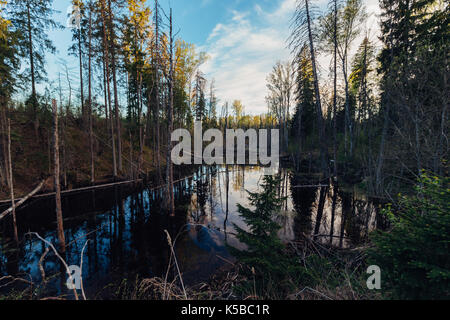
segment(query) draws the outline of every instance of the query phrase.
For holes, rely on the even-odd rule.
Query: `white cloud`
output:
[[[211,58],[202,68],[209,78],[214,78],[218,96],[222,103],[231,102],[236,99],[242,100],[245,107],[246,113],[257,114],[266,112],[265,96],[267,91],[266,86],[266,78],[277,60],[284,60],[289,58],[290,52],[286,45],[286,40],[289,35],[289,21],[294,10],[288,10],[286,3],[292,3],[296,0],[286,0],[281,3],[281,7],[274,12],[266,12],[257,4],[251,12],[240,12],[234,11],[231,19],[224,23],[217,24],[210,34],[205,46],[200,49],[207,51]]]
[[[287,42],[290,32],[289,27],[291,18],[295,9],[296,0],[280,0],[278,8],[271,12],[265,10],[259,5],[255,5],[250,12],[241,12],[233,11],[233,15],[228,21],[217,24],[210,34],[205,45],[200,49],[209,53],[210,59],[201,69],[210,79],[214,77],[218,97],[223,105],[226,101],[230,103],[237,98],[244,103],[246,113],[253,114],[259,114],[267,111],[265,97],[267,93],[266,78],[271,71],[274,64],[279,60],[284,61],[290,59],[290,51],[287,47]],[[369,13],[374,13],[369,20],[367,27],[372,29],[372,34],[378,31],[377,25],[379,9],[377,0],[366,0],[366,6]],[[323,68],[327,70],[329,62],[326,57],[322,57],[319,61]],[[322,7],[326,4],[327,0],[321,0],[316,3]]]

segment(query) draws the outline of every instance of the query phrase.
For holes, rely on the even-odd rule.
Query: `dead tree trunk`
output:
[[[5,172],[6,170],[4,168],[4,164],[2,163],[2,159],[0,159],[0,189],[3,185],[7,185],[6,180],[7,182],[7,178],[4,177],[6,177]]]
[[[84,101],[84,89],[83,74],[82,53],[82,27],[80,26],[78,30],[78,34],[79,38],[78,39],[78,46],[79,64],[80,84],[80,91],[82,119],[82,124],[83,128],[86,128],[87,121],[86,120],[86,113]]]
[[[88,97],[89,111],[88,109],[89,115],[89,138],[90,142],[91,166],[91,183],[93,184],[95,181],[95,169],[94,152],[93,129],[93,119],[92,115],[93,111],[92,104],[92,69],[91,65],[92,59],[92,9],[90,6],[89,11],[90,11],[89,16],[89,43],[88,56],[89,54],[88,61]]]
[[[168,200],[168,210],[170,217],[175,215],[174,201],[173,182],[173,165],[171,159],[172,143],[171,138],[171,134],[173,130],[173,107],[174,99],[173,95],[174,75],[173,50],[173,41],[174,43],[173,34],[172,13],[172,9],[170,9],[170,50],[169,57],[170,61],[169,84],[169,92],[168,115],[168,121],[167,144],[167,153],[166,164],[167,168],[166,172]]]
[[[57,230],[59,243],[61,252],[65,253],[65,240],[63,222],[63,218],[61,204],[60,176],[59,150],[58,124],[58,109],[56,100],[52,99],[52,103],[54,122],[54,156],[54,183],[56,195],[55,197],[57,224]]]
[[[133,149],[132,134],[130,129],[129,132],[129,139],[130,157],[130,180],[134,180],[133,167]]]
[[[333,173],[335,179],[337,179],[337,50],[338,46],[337,39],[337,16],[338,12],[337,5],[337,0],[334,0],[334,25],[333,30],[334,46],[333,69],[334,73],[333,86],[333,156],[334,160]]]
[[[116,69],[116,62],[115,37],[113,21],[113,15],[111,7],[111,2],[112,1],[108,0],[109,29],[111,52],[111,67],[113,82],[114,104],[114,109],[115,113],[117,142],[118,164],[118,170],[122,171],[123,168],[122,157],[121,128],[119,107]]]
[[[108,40],[107,42],[108,35],[106,26],[105,7],[105,0],[102,0],[100,8],[102,20],[103,30],[103,40],[105,69],[106,77],[106,84],[108,100],[109,101],[105,102],[108,106],[110,119],[109,125],[111,133],[112,146],[113,166],[113,175],[115,179],[117,176],[117,170],[116,153],[114,131],[114,126],[112,113],[111,108],[111,99],[110,84],[109,80],[110,76],[109,67],[109,59]]]
[[[43,180],[36,188],[27,195],[26,196],[22,198],[16,203],[15,204],[15,208],[17,208],[19,207],[29,199],[39,192],[45,184],[47,180]],[[12,212],[12,207],[10,207],[10,208],[4,211],[0,214],[0,220],[1,220],[7,216],[8,214]]]
[[[104,95],[105,107],[104,105],[105,111],[105,115],[107,131],[108,132],[110,131],[109,127],[109,123],[108,118],[109,120],[108,103],[108,98],[107,91],[106,86],[107,88],[107,83],[106,70],[105,63],[104,59],[102,59],[102,63],[103,79],[103,87]]]
[[[155,150],[156,154],[156,161],[159,183],[162,183],[161,169],[160,158],[160,123],[159,119],[160,107],[160,103],[159,80],[159,62],[160,64],[159,57],[159,7],[158,0],[155,0],[155,20],[156,24],[155,45],[156,60],[155,67],[155,85],[156,103],[155,114],[156,128],[155,126],[156,134],[155,136],[156,142]]]
[[[9,187],[8,169],[9,167],[7,155],[7,134],[6,113],[6,106],[3,101],[3,103],[0,110],[0,121],[2,140],[2,157],[4,162],[3,165],[3,169],[1,167],[1,163],[0,166],[0,170],[3,170],[0,175],[0,179],[1,177],[3,182],[4,181],[6,186]]]
[[[61,140],[62,164],[63,186],[65,188],[67,188],[67,168],[66,147],[66,138],[67,118],[67,114],[66,114],[65,118],[63,114],[62,108],[63,104],[61,80],[60,75],[60,73],[58,78],[59,82],[59,100],[61,117],[64,117],[64,121],[61,121],[61,134],[62,138]]]
[[[34,56],[33,39],[32,34],[33,32],[31,24],[31,20],[30,5],[29,1],[27,1],[27,28],[29,52],[30,67],[31,79],[32,90],[31,99],[32,109],[33,115],[35,119],[34,121],[35,135],[38,142],[39,136],[38,132],[39,128],[39,122],[37,105],[36,82],[35,69],[34,60]]]
[[[9,182],[10,188],[11,202],[12,210],[13,222],[14,234],[14,238],[17,244],[19,243],[16,216],[16,209],[14,193],[13,176],[12,166],[11,147],[11,132],[10,119],[8,119],[8,151],[9,173]]]

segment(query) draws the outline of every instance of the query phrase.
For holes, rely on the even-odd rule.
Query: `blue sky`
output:
[[[246,113],[255,114],[266,112],[267,108],[265,103],[266,89],[266,78],[276,61],[289,59],[290,53],[286,45],[286,40],[289,35],[289,21],[294,12],[295,0],[160,0],[161,6],[167,9],[170,3],[173,8],[175,27],[180,30],[179,36],[188,42],[195,44],[199,50],[207,52],[210,57],[209,61],[200,68],[207,75],[208,79],[214,78],[217,92],[221,104],[227,101],[231,102],[235,99],[241,99],[244,105]],[[71,43],[71,36],[70,30],[52,31],[50,35],[58,50],[57,54],[47,56],[49,79],[56,80],[59,72],[64,72],[59,62],[63,58],[73,70],[74,88],[78,88],[77,79],[77,59],[67,56],[67,49]],[[60,12],[54,15],[55,20],[66,26],[67,17],[66,13],[71,0],[54,0],[54,9]],[[369,12],[378,12],[377,0],[366,0],[366,5]],[[315,2],[323,7],[327,0],[319,0]],[[324,58],[322,64],[328,64]]]

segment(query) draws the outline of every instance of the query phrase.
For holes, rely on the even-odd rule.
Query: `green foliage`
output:
[[[398,206],[394,208],[390,205],[384,210],[394,225],[389,232],[376,232],[373,236],[374,248],[369,250],[369,263],[380,266],[382,270],[382,285],[394,298],[409,299],[450,299],[450,201],[449,177],[441,178],[423,173],[416,188],[417,195],[413,196],[400,196],[400,201]]]
[[[0,1],[0,98],[2,103],[6,103],[10,98],[10,97],[15,90],[16,80],[16,70],[19,69],[19,54],[17,48],[17,44],[20,34],[19,32],[11,30],[9,21],[1,17],[3,1]]]
[[[11,26],[13,31],[22,32],[22,36],[18,40],[18,50],[22,55],[34,60],[34,75],[36,83],[42,82],[46,79],[45,56],[45,52],[55,53],[56,49],[48,36],[47,30],[62,29],[63,27],[51,17],[55,11],[52,7],[53,0],[10,0],[7,5],[8,11],[11,16]],[[31,77],[31,69],[27,66],[23,71],[23,79],[29,80]],[[33,51],[30,50],[30,36],[31,38]]]
[[[260,193],[254,193],[248,192],[251,205],[255,207],[254,211],[239,204],[238,205],[238,211],[245,222],[249,227],[249,231],[246,231],[236,225],[235,226],[238,233],[238,239],[247,245],[248,249],[243,255],[239,254],[243,262],[252,266],[262,272],[278,271],[277,261],[279,255],[283,248],[283,245],[277,235],[277,231],[281,228],[278,224],[272,220],[273,214],[281,209],[281,200],[277,195],[277,184],[279,184],[279,180],[270,176],[265,176],[262,186],[263,191]],[[278,257],[273,260],[274,255]]]
[[[249,226],[249,231],[244,230],[236,225],[237,237],[241,242],[247,245],[247,250],[241,251],[231,248],[232,253],[245,265],[249,267],[252,271],[258,291],[262,290],[266,294],[269,287],[278,293],[282,284],[293,274],[299,275],[301,270],[297,268],[293,260],[288,258],[284,251],[285,247],[277,235],[280,226],[272,219],[274,214],[281,209],[283,199],[278,196],[277,191],[280,179],[272,176],[265,176],[262,185],[262,189],[261,193],[254,193],[248,192],[251,205],[256,209],[252,210],[244,207],[238,204],[238,210],[245,223]]]
[[[314,134],[317,115],[315,107],[314,88],[314,81],[313,76],[312,63],[309,50],[307,46],[303,46],[298,56],[297,85],[297,99],[298,103],[292,120],[291,129],[291,135],[294,137],[301,137],[305,140]]]

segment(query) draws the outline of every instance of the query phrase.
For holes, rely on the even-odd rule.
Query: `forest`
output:
[[[379,0],[378,32],[366,27],[374,13],[368,11],[365,0],[296,0],[291,20],[285,22],[291,34],[285,41],[291,59],[274,58],[273,69],[266,75],[265,114],[250,113],[239,95],[228,101],[219,100],[221,87],[201,69],[212,57],[196,45],[183,40],[171,6],[164,0],[71,0],[67,27],[56,21],[53,0],[0,0],[0,300],[21,299],[148,299],[152,300],[225,299],[315,300],[450,299],[450,244],[449,127],[448,110],[449,94],[450,10],[448,0]],[[265,176],[257,165],[173,165],[171,132],[181,128],[193,133],[196,120],[206,129],[279,130],[280,162],[277,176]],[[60,58],[57,74],[49,74],[49,57],[57,52],[50,34],[70,27],[72,38],[66,53],[77,60],[76,68]],[[367,267],[378,266],[382,271],[381,288],[369,289]],[[81,267],[81,287],[66,288],[65,280],[72,280],[69,264]],[[107,278],[96,281],[98,274],[108,274]]]

